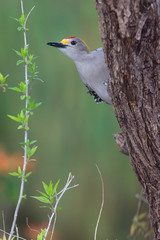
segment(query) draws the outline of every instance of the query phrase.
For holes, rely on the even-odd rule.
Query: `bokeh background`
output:
[[[28,22],[29,31],[27,35],[30,51],[37,57],[36,61],[39,68],[39,76],[45,82],[35,81],[32,93],[33,99],[43,104],[35,112],[30,121],[29,139],[38,139],[38,149],[35,156],[37,160],[36,164],[29,166],[34,171],[24,189],[28,199],[23,201],[18,219],[20,230],[26,238],[34,238],[26,224],[26,217],[28,217],[29,224],[32,228],[37,229],[44,226],[48,220],[48,210],[38,208],[39,203],[29,196],[37,194],[35,190],[42,190],[42,181],[48,183],[51,179],[55,184],[60,177],[60,190],[64,185],[70,171],[75,177],[74,183],[79,183],[79,187],[66,192],[60,204],[62,210],[58,212],[58,219],[56,224],[55,239],[78,240],[87,240],[93,238],[95,226],[101,202],[101,183],[95,164],[99,166],[103,176],[105,187],[105,203],[98,231],[98,239],[119,240],[128,238],[130,226],[137,207],[137,202],[135,195],[140,189],[129,162],[129,158],[121,154],[113,138],[113,134],[120,131],[113,108],[104,103],[96,104],[91,96],[86,94],[87,90],[81,81],[73,62],[59,51],[46,45],[47,41],[59,41],[66,37],[77,36],[85,40],[92,51],[101,46],[98,25],[98,18],[94,1],[86,0],[77,1],[73,0],[55,0],[39,1],[29,0],[24,3],[26,14],[35,4],[35,8],[30,16]],[[17,124],[8,118],[7,114],[16,115],[23,106],[18,94],[8,89],[5,94],[0,91],[0,212],[4,210],[6,228],[9,229],[14,208],[16,203],[19,186],[19,181],[6,173],[16,167],[21,160],[22,150],[19,143],[23,141],[23,132],[17,130]],[[18,58],[13,49],[19,50],[23,45],[23,33],[17,31],[17,22],[12,17],[19,18],[21,14],[20,5],[20,0],[0,0],[0,70],[4,75],[9,74],[8,82],[9,86],[15,86],[24,79],[24,69],[22,65],[16,66]],[[2,228],[1,216],[0,223]]]

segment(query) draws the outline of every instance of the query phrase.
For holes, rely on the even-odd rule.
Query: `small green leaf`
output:
[[[45,230],[41,229],[41,233],[37,235],[37,240],[43,240],[46,232]]]
[[[38,190],[36,191],[41,194],[43,196],[48,198],[49,196],[46,194]]]
[[[26,92],[26,85],[23,81],[21,82],[20,83],[20,89],[24,92]]]
[[[45,203],[50,204],[50,200],[48,198],[40,196],[41,197],[35,196],[33,196],[31,197],[41,202]]]
[[[26,178],[30,176],[32,173],[33,172],[28,172],[25,176]]]
[[[31,157],[36,151],[38,147],[39,146],[34,146],[36,147],[31,148],[29,152],[28,150],[28,157]]]
[[[57,188],[60,181],[60,178],[57,183],[55,185],[52,192],[52,195],[55,194]]]
[[[23,58],[25,59],[27,57],[28,53],[28,47],[23,47],[25,48],[21,48],[21,53]]]
[[[20,26],[18,27],[17,28],[18,31],[22,31],[23,27]]]
[[[34,104],[34,107],[33,105],[32,110],[38,107],[43,103],[41,102]]]
[[[37,142],[37,140],[33,140],[30,142],[30,146],[31,145]]]
[[[19,22],[21,26],[24,26],[25,18],[23,13],[22,12],[20,19],[19,17]]]
[[[20,121],[22,120],[17,117],[15,117],[11,115],[7,115],[8,117],[17,122],[22,122]]]
[[[48,187],[48,192],[50,197],[52,194],[53,188],[53,184],[51,180],[50,183]]]
[[[51,205],[54,201],[54,197],[53,197],[50,199],[51,203]]]
[[[57,207],[56,210],[57,211],[63,209],[61,207]]]
[[[42,181],[43,186],[46,193],[49,195],[49,191],[48,188],[49,188],[47,184],[46,183]]]
[[[22,125],[20,125],[16,128],[19,130],[24,128],[24,126]]]
[[[7,173],[12,176],[16,176],[16,177],[20,175],[16,172],[10,172],[12,173]]]
[[[16,63],[17,66],[24,62],[24,60],[18,60]]]
[[[38,160],[35,159],[29,159],[29,162],[34,162]]]
[[[27,199],[27,195],[25,193],[23,196],[23,199]]]
[[[9,89],[17,92],[22,92],[22,90],[20,88],[16,87],[9,87]]]
[[[25,98],[25,95],[21,95],[20,98],[22,100],[26,99]]]
[[[3,236],[2,240],[7,240],[6,235],[4,233]]]
[[[22,57],[22,53],[18,51],[14,50],[17,55],[21,57]]]
[[[22,175],[23,171],[22,171],[20,166],[18,166],[18,171],[19,175]]]
[[[3,76],[0,72],[0,81],[2,81],[3,80]]]

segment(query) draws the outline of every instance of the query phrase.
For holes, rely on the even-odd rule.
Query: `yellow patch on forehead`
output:
[[[61,42],[61,43],[66,44],[68,44],[68,40],[67,39],[63,39]]]
[[[88,46],[85,42],[85,41],[81,39],[81,40],[86,46],[89,53],[90,50]]]

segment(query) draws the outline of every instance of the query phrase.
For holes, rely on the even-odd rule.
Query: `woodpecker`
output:
[[[52,46],[57,48],[67,56],[72,59],[75,64],[79,74],[83,82],[88,89],[88,93],[90,93],[94,98],[97,103],[103,102],[103,101],[107,103],[108,104],[112,105],[111,99],[108,93],[108,82],[110,78],[109,71],[105,62],[104,53],[102,48],[98,48],[98,49],[94,51],[90,51],[87,45],[83,40],[79,38],[74,36],[75,37],[70,37],[66,38],[59,42],[48,42],[47,45]]]

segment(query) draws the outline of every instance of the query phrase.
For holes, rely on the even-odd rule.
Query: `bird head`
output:
[[[59,42],[48,42],[47,45],[52,46],[57,48],[70,58],[75,61],[81,57],[79,56],[82,56],[87,53],[89,53],[89,49],[86,43],[81,39],[77,37],[68,37]]]

